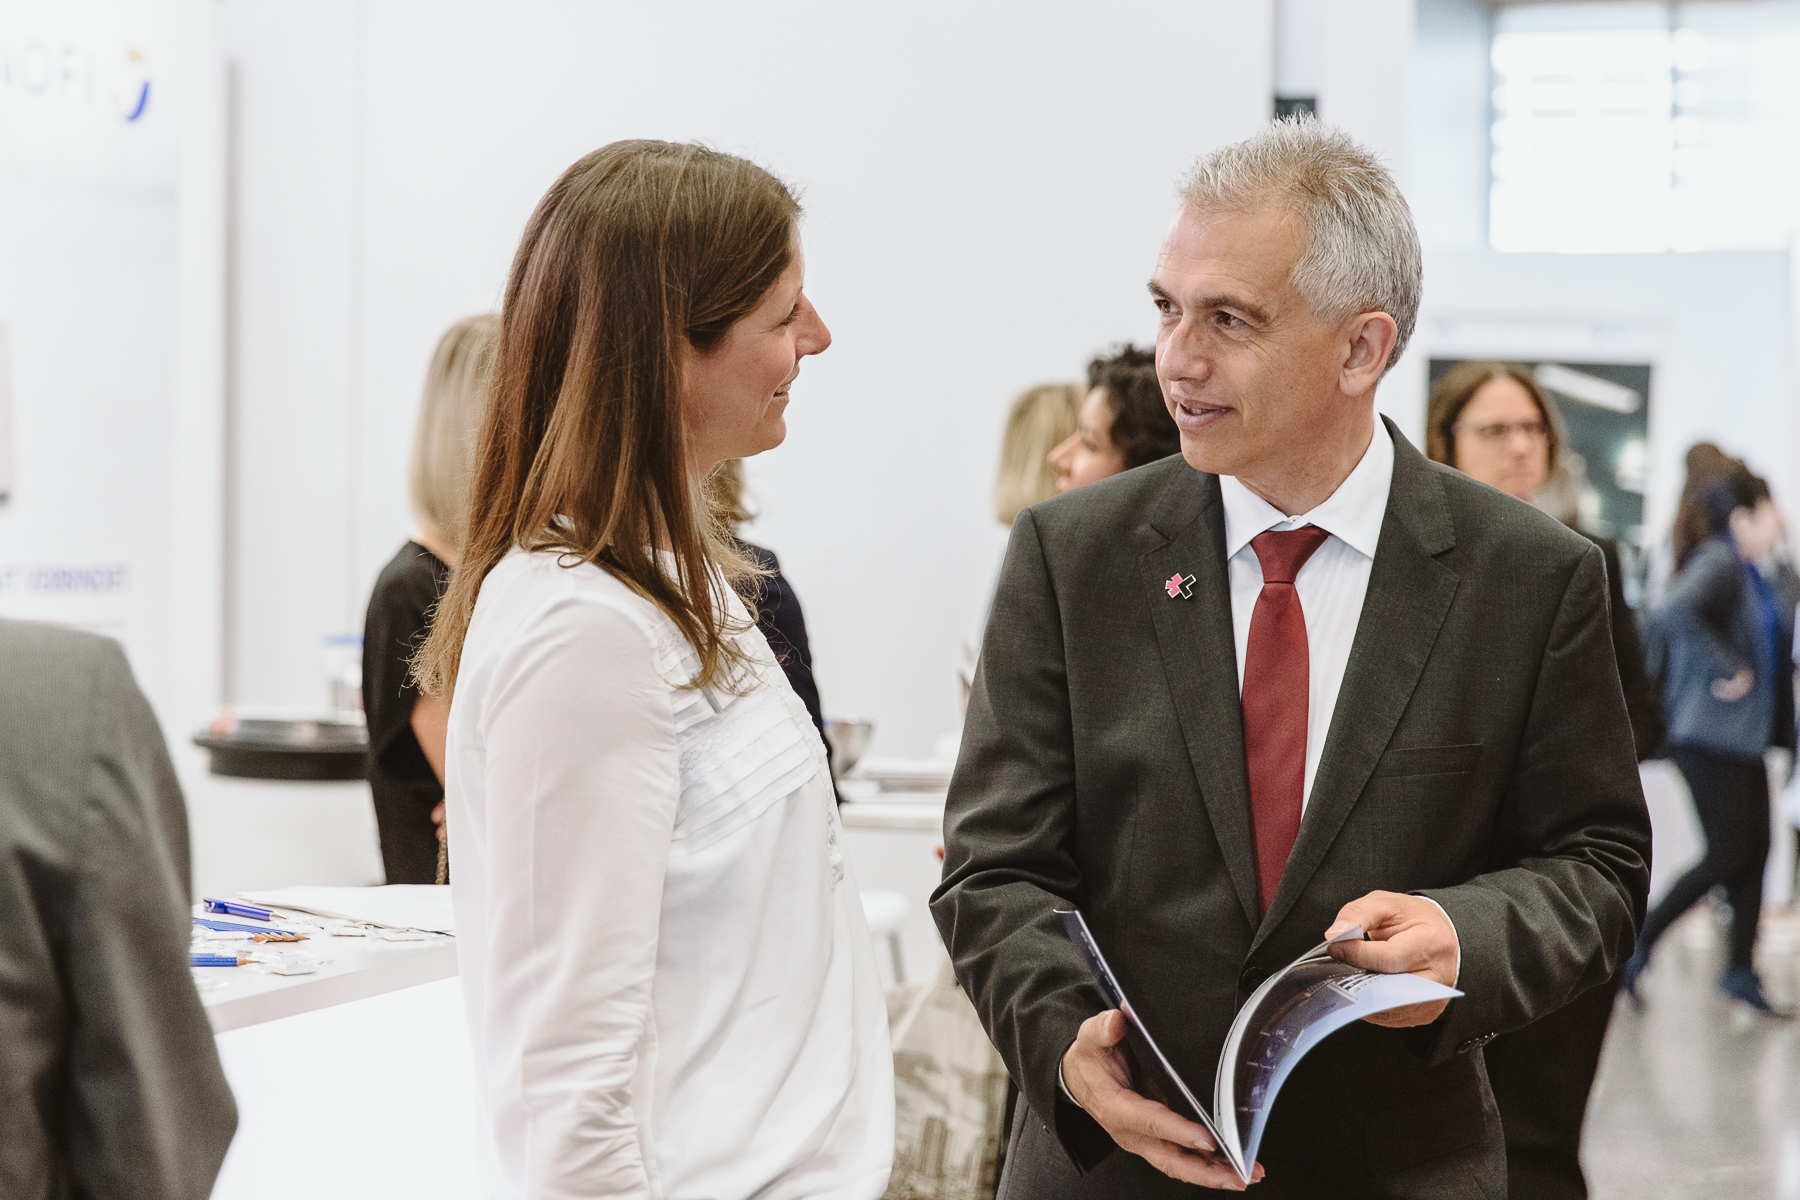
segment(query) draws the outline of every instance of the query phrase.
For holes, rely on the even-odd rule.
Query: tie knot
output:
[[[1327,531],[1316,526],[1307,526],[1299,529],[1284,531],[1268,530],[1251,539],[1251,545],[1261,564],[1264,583],[1293,583],[1302,567],[1314,553],[1330,536]]]

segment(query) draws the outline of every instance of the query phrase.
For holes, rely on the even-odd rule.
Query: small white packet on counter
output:
[[[283,975],[302,975],[314,973],[328,960],[316,952],[294,949],[260,949],[252,955],[252,965],[262,967],[272,973]]]

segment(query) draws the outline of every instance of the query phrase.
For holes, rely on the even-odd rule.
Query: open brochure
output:
[[[1317,946],[1266,980],[1241,1007],[1231,1027],[1216,1070],[1210,1111],[1178,1075],[1153,1038],[1141,1014],[1133,1008],[1100,951],[1080,911],[1057,910],[1072,941],[1082,953],[1107,998],[1126,1017],[1127,1041],[1136,1065],[1135,1089],[1207,1128],[1242,1179],[1248,1182],[1277,1092],[1303,1056],[1331,1033],[1357,1020],[1395,1008],[1458,997],[1462,992],[1410,974],[1378,974],[1340,962],[1327,954],[1329,944],[1364,938],[1360,924]]]

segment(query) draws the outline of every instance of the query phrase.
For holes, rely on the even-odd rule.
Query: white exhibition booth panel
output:
[[[0,366],[0,615],[53,620],[117,637],[168,733],[177,734],[198,722],[219,699],[222,665],[225,312],[225,93],[216,4],[199,0],[8,0],[0,9],[0,229]]]

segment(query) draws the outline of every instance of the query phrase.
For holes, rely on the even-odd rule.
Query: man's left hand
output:
[[[1456,982],[1459,945],[1454,927],[1437,904],[1421,897],[1377,890],[1344,906],[1324,935],[1329,938],[1361,922],[1369,941],[1333,943],[1328,949],[1333,958],[1378,973],[1410,973],[1453,988]],[[1391,1010],[1364,1018],[1370,1023],[1395,1029],[1429,1024],[1441,1015],[1450,1001],[1441,1000]]]

